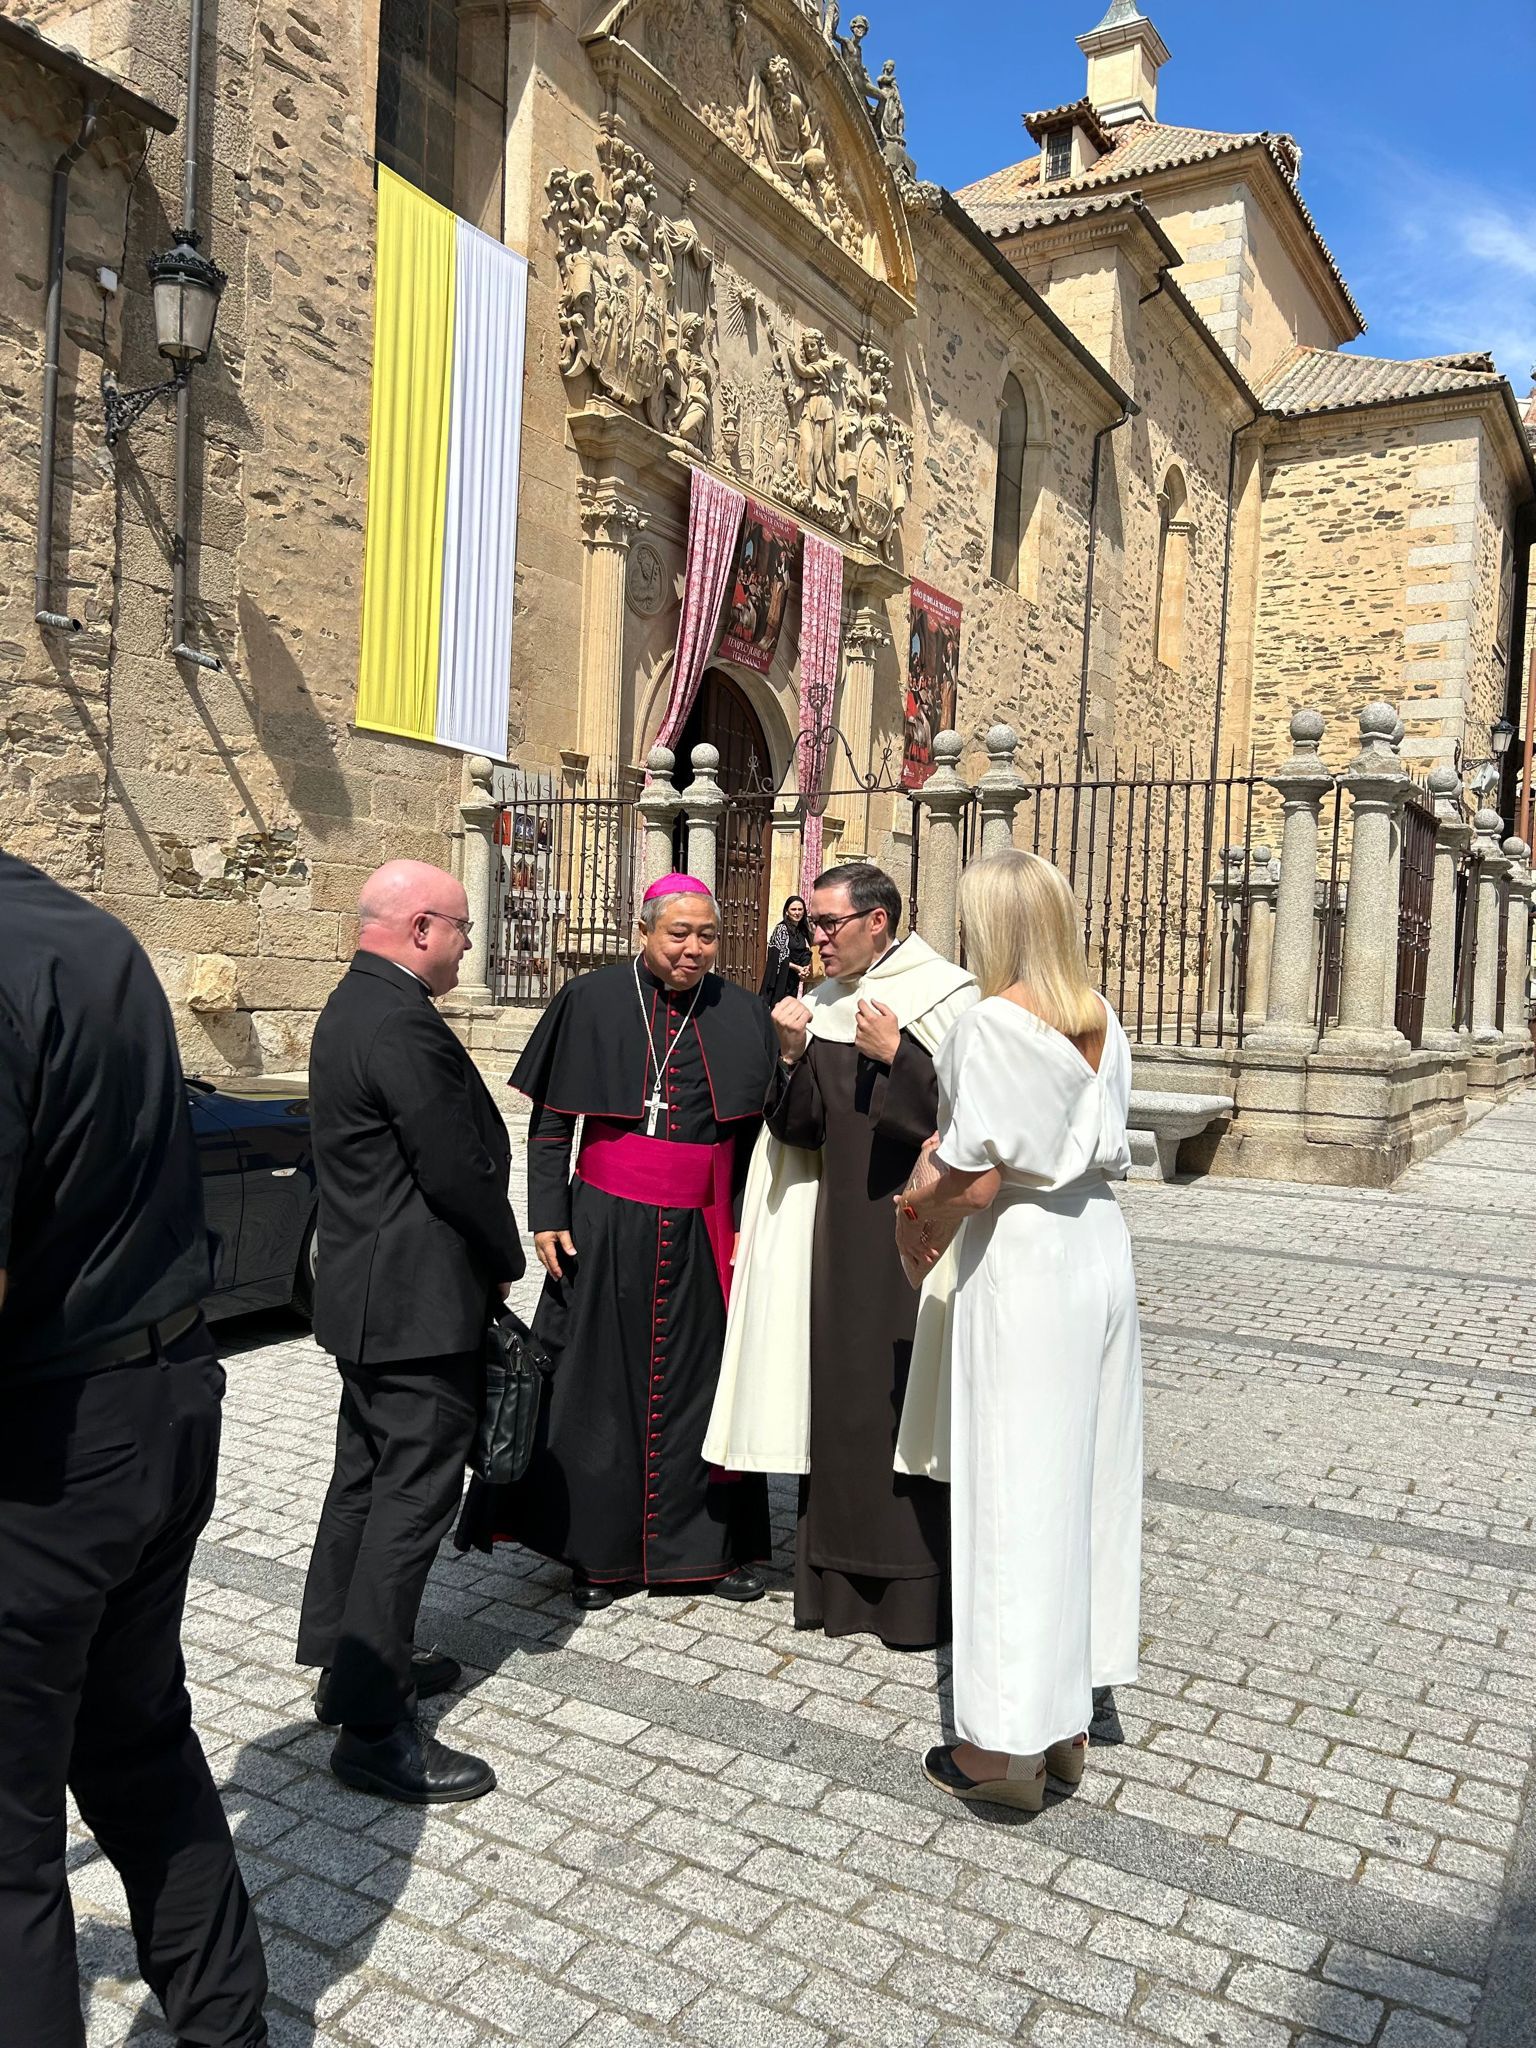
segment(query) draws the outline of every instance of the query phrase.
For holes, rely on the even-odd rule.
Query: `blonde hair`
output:
[[[996,996],[1017,983],[1027,997],[1027,1005],[1041,1020],[1071,1039],[1097,1035],[1104,1029],[1104,1011],[1088,977],[1077,905],[1066,878],[1049,862],[1032,853],[1009,850],[975,861],[964,870],[960,886],[960,907],[967,961],[985,996]]]

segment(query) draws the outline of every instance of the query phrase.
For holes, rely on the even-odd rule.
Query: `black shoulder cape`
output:
[[[633,962],[627,959],[566,983],[540,1019],[510,1078],[510,1085],[541,1105],[563,1113],[637,1120],[643,1115],[649,1056],[645,1014],[637,997]],[[773,1074],[776,1050],[772,1026],[760,1001],[743,989],[711,973],[702,982],[692,1015],[697,1025],[717,1121],[724,1123],[762,1115]]]

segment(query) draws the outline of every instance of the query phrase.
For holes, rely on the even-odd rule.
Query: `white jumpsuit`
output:
[[[1108,1182],[1127,1172],[1130,1045],[1112,1012],[1098,1074],[1066,1038],[1006,998],[987,998],[961,1018],[938,1051],[940,1158],[968,1172],[999,1168],[1004,1183],[992,1208],[968,1221],[962,1238],[953,1330],[951,1448],[955,1720],[960,1736],[983,1748],[1026,1756],[1087,1729],[1093,1687],[1132,1683],[1138,1670],[1142,1478],[1142,1389],[1139,1326],[1129,1234]]]

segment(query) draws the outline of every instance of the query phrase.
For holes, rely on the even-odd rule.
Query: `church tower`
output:
[[[1103,126],[1108,130],[1131,121],[1156,119],[1158,73],[1170,54],[1155,26],[1141,11],[1137,0],[1112,0],[1103,19],[1096,27],[1076,40],[1087,59],[1087,96]]]

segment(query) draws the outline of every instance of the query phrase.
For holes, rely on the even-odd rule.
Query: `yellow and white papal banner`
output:
[[[527,279],[526,260],[379,166],[372,407],[361,653],[356,714],[357,725],[505,759],[507,747]]]

